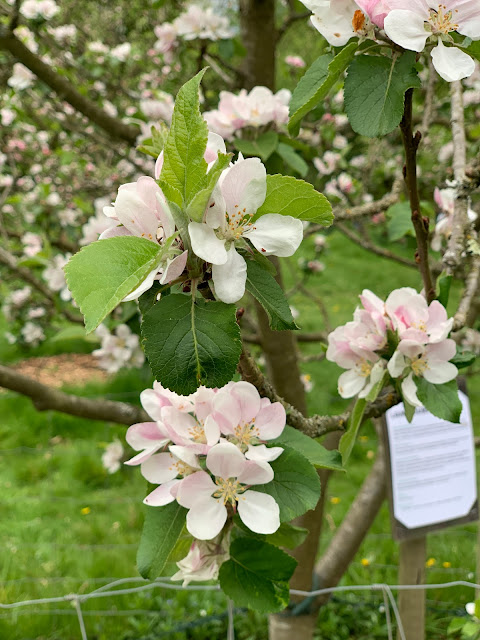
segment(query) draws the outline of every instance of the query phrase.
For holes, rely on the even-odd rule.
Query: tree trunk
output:
[[[245,82],[246,89],[250,89],[258,85],[263,85],[273,90],[275,85],[275,59],[277,35],[275,24],[275,0],[240,0],[239,6],[240,12],[241,31],[242,43],[246,50],[246,54],[244,62]]]

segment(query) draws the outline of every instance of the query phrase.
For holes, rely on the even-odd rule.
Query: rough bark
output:
[[[40,411],[53,410],[84,418],[95,420],[103,420],[128,425],[138,422],[149,421],[149,417],[143,409],[126,403],[107,400],[94,400],[66,393],[52,388],[23,375],[8,367],[0,365],[0,387],[14,391],[26,396],[30,397],[36,409]]]
[[[277,35],[275,24],[275,0],[240,0],[239,6],[240,10],[241,30],[242,43],[246,50],[246,54],[244,62],[245,86],[248,90],[260,84],[273,90],[275,83],[275,54]]]

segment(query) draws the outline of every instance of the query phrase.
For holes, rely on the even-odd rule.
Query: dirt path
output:
[[[106,372],[99,368],[96,358],[89,354],[63,354],[53,356],[29,358],[13,365],[15,370],[44,384],[53,387],[59,387],[65,384],[70,384],[81,385],[86,382],[92,380],[105,380],[107,376]]]

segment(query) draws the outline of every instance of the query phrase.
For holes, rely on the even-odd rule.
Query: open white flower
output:
[[[453,44],[450,33],[455,31],[474,40],[480,39],[480,6],[477,0],[388,0],[388,4],[391,10],[385,18],[384,28],[389,38],[402,47],[409,50],[420,52],[424,50],[428,39],[432,36],[437,39],[437,44],[431,52],[434,67],[441,77],[448,82],[459,80],[470,76],[474,73],[475,65],[474,61],[467,53],[454,46],[445,47],[444,40]]]
[[[212,275],[217,298],[227,303],[237,302],[244,294],[247,272],[246,261],[235,249],[236,243],[245,245],[245,240],[249,240],[257,250],[264,254],[285,257],[293,255],[300,244],[303,236],[303,226],[301,221],[292,217],[273,213],[264,215],[253,222],[253,217],[265,200],[266,194],[266,169],[258,158],[240,159],[223,173],[213,193],[202,223],[192,222],[188,226],[193,250],[198,257],[212,264]]]

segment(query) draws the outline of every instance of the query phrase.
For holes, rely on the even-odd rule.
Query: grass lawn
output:
[[[8,391],[0,393],[0,480],[2,516],[0,520],[0,603],[91,591],[116,578],[136,576],[135,555],[142,524],[142,499],[146,487],[138,469],[125,467],[111,476],[104,471],[100,460],[104,446],[116,437],[123,441],[125,427],[83,420],[51,412],[37,413],[28,400]],[[156,591],[92,600],[82,605],[89,640],[218,639],[226,637],[225,598],[215,593]],[[311,276],[308,284],[328,308],[333,326],[349,320],[356,304],[355,297],[366,286],[382,296],[398,286],[420,286],[416,271],[369,255],[335,232],[329,236],[329,250],[320,258],[327,266],[323,273]],[[387,638],[382,597],[378,594],[353,594],[341,593],[320,612],[318,638],[334,640]],[[0,612],[0,638],[7,640],[67,640],[81,638],[73,605],[64,602]],[[476,557],[476,525],[472,524],[430,535],[428,543],[428,582],[474,579]],[[398,546],[391,540],[388,509],[385,504],[342,584],[397,583]],[[329,487],[328,511],[322,547],[328,543],[371,465],[376,446],[373,428],[367,423],[357,443],[346,474],[336,474]],[[473,599],[472,589],[429,590],[428,595],[428,639],[445,639],[449,618],[462,614],[465,603]],[[346,407],[335,391],[339,368],[325,361],[304,363],[303,371],[311,375],[314,386],[308,396],[311,412],[332,413]],[[125,371],[106,383],[93,383],[74,391],[87,396],[138,401],[138,393],[152,383],[148,372]],[[266,618],[244,610],[236,615],[236,637],[240,640],[266,639]],[[315,302],[296,293],[290,302],[300,313],[298,322],[305,331],[324,329]],[[474,420],[480,416],[479,382],[471,377],[469,384]],[[0,341],[0,360],[5,363],[21,356],[16,350]],[[285,269],[288,287],[294,286],[294,274]],[[313,239],[302,249],[311,259]],[[309,345],[303,353],[314,354],[319,346]]]

